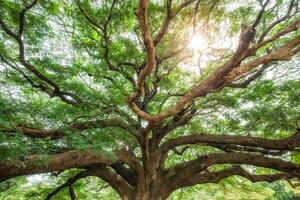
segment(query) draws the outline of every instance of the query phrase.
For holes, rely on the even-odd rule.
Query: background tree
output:
[[[71,199],[76,199],[76,182],[87,177],[98,177],[116,191],[121,199],[165,199],[178,189],[201,184],[215,183],[232,176],[239,176],[254,182],[285,180],[295,188],[300,177],[299,152],[300,143],[299,120],[299,100],[300,86],[299,77],[300,27],[299,4],[297,0],[285,1],[261,0],[255,1],[179,0],[132,1],[104,0],[94,1],[66,0],[48,1],[40,0],[26,1],[0,0],[0,48],[1,74],[0,111],[0,148],[1,152],[0,179],[5,183],[14,177],[50,172],[54,174],[69,173],[59,187],[48,193],[46,199],[50,199],[66,187]]]

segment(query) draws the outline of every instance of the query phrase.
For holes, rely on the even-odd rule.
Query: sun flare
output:
[[[195,35],[194,35],[190,41],[188,46],[189,48],[190,49],[196,51],[201,51],[207,48],[207,44],[206,40],[202,35],[198,34],[197,34]]]

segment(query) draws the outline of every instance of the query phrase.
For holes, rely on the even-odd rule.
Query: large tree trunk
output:
[[[170,194],[174,191],[168,182],[171,179],[168,179],[168,173],[161,169],[160,162],[161,164],[161,155],[157,151],[152,152],[148,152],[144,151],[143,154],[143,166],[141,170],[137,173],[134,190],[133,189],[132,196],[128,197],[123,197],[123,199],[138,200],[163,200],[167,199]]]
[[[157,183],[153,183],[155,184],[151,184],[151,186],[146,188],[138,188],[139,192],[134,193],[134,195],[130,198],[128,199],[133,200],[163,200],[167,199],[170,194],[169,190],[164,185]]]

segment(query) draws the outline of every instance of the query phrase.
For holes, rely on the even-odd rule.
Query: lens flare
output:
[[[196,51],[201,51],[207,48],[207,43],[204,37],[199,34],[197,34],[193,36],[188,46],[189,49]]]

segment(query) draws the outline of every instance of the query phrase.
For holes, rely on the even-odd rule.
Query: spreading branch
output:
[[[256,137],[246,136],[224,135],[219,135],[201,134],[185,136],[179,137],[175,139],[170,140],[161,145],[160,149],[164,152],[174,148],[175,147],[190,144],[202,144],[200,143],[209,144],[218,144],[237,145],[262,148],[269,150],[294,150],[295,148],[300,146],[300,133],[299,131],[285,139],[279,140],[271,139],[267,139]]]
[[[300,41],[298,36],[276,50],[264,56],[260,57],[240,66],[243,60],[248,57],[253,55],[258,49],[267,44],[274,41],[279,38],[283,36],[296,30],[299,26],[300,20],[298,19],[281,31],[270,38],[258,44],[254,47],[249,48],[252,41],[256,33],[255,29],[251,26],[243,26],[241,32],[239,43],[237,49],[233,55],[223,66],[219,68],[206,79],[199,84],[194,87],[184,94],[182,98],[178,100],[176,104],[165,111],[160,113],[153,117],[139,111],[138,115],[149,122],[156,123],[177,113],[184,109],[187,104],[197,97],[201,97],[205,96],[209,93],[217,91],[223,88],[227,83],[232,81],[237,77],[263,64],[266,64],[275,61],[290,60],[294,55],[298,54],[300,50],[299,45]]]
[[[170,182],[181,182],[186,181],[186,177],[192,177],[200,173],[205,171],[208,167],[219,164],[227,164],[240,165],[242,164],[268,168],[276,170],[281,171],[294,177],[300,178],[300,166],[280,159],[267,157],[262,155],[245,153],[213,153],[211,154],[199,156],[196,160],[184,162],[173,167],[168,170],[169,178]]]
[[[126,197],[128,198],[133,196],[134,187],[133,187],[124,180],[119,174],[115,173],[108,167],[101,165],[98,166],[90,168],[94,173],[97,176],[106,182],[122,197]]]
[[[29,156],[22,160],[18,159],[13,159],[5,161],[0,161],[0,179],[7,179],[13,177],[24,175],[29,175],[41,173],[45,173],[55,171],[60,171],[72,168],[82,168],[90,166],[97,165],[101,164],[110,166],[111,165],[118,162],[122,162],[125,163],[137,172],[140,173],[140,165],[133,155],[126,150],[122,149],[111,152],[111,155],[97,153],[90,151],[79,151],[75,150],[57,154],[49,155],[45,158],[43,158],[39,155],[35,155]]]
[[[37,4],[37,0],[34,0],[34,1],[23,9],[21,11],[19,14],[19,27],[18,34],[15,34],[7,25],[3,20],[1,15],[0,18],[0,26],[7,35],[11,37],[18,43],[19,49],[19,60],[22,65],[28,70],[31,72],[38,78],[44,82],[50,85],[53,89],[51,96],[53,97],[56,96],[66,103],[74,105],[78,104],[78,99],[74,99],[74,95],[68,92],[65,92],[60,89],[59,85],[52,80],[47,77],[39,71],[37,70],[35,66],[34,66],[26,60],[25,55],[25,46],[22,38],[24,30],[25,24],[25,16],[26,12],[27,12]]]
[[[265,64],[267,64],[271,62],[278,61],[290,60],[294,56],[300,52],[300,36],[298,36],[276,50],[266,55],[259,58],[253,60],[240,66],[240,67],[233,69],[226,77],[227,81],[231,81],[235,79],[235,78],[247,73],[258,66]]]
[[[254,175],[244,170],[240,167],[236,166],[237,167],[234,167],[215,172],[208,172],[200,173],[187,179],[178,182],[178,185],[173,184],[175,188],[185,187],[192,186],[198,184],[213,183],[217,183],[223,179],[233,176],[240,176],[245,178],[249,180],[254,183],[255,182],[273,182],[275,181],[284,179],[289,180],[293,178],[293,176],[289,174],[285,173],[281,173],[269,175]]]
[[[34,138],[44,138],[57,139],[61,138],[65,136],[65,132],[66,130],[77,131],[90,129],[97,128],[103,128],[114,127],[122,129],[128,131],[131,135],[136,135],[136,130],[128,124],[123,121],[119,119],[108,119],[106,120],[98,120],[81,122],[77,122],[73,123],[69,126],[56,129],[42,129],[32,128],[28,127],[25,125],[18,126],[14,128],[0,128],[0,131],[6,133],[20,133],[25,135],[26,136]]]

